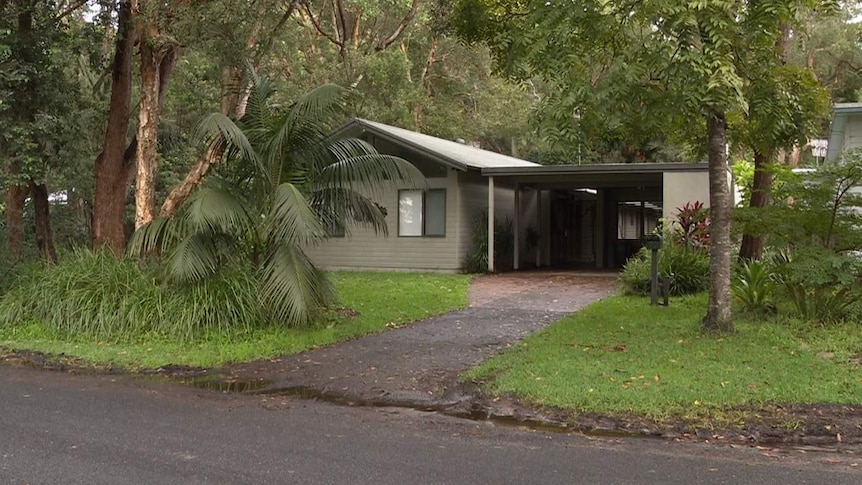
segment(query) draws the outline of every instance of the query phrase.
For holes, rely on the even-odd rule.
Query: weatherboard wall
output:
[[[415,188],[406,186],[390,187],[373,199],[387,209],[386,221],[389,232],[388,236],[377,234],[372,230],[356,227],[351,228],[347,236],[329,238],[317,246],[307,248],[307,253],[318,266],[329,269],[428,271],[455,272],[461,268],[461,261],[459,252],[462,229],[460,210],[461,204],[457,173],[450,170],[446,178],[427,178],[428,189],[446,188],[446,206],[445,237],[398,237],[398,190]]]

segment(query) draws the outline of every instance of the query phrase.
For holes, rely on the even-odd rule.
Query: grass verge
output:
[[[464,377],[481,381],[486,391],[494,395],[513,394],[536,405],[553,406],[577,412],[594,412],[609,415],[639,414],[659,420],[671,417],[699,418],[713,416],[743,406],[773,403],[862,403],[862,374],[858,363],[862,347],[862,327],[852,324],[817,327],[790,321],[757,321],[744,315],[736,317],[736,334],[722,337],[703,335],[699,329],[699,320],[706,310],[705,294],[674,299],[669,307],[651,307],[643,297],[617,296],[598,302],[518,344],[511,349],[467,373]]]
[[[381,331],[388,326],[396,326],[465,307],[470,276],[431,274],[355,272],[339,272],[330,275],[339,295],[339,304],[355,312],[355,316],[329,312],[313,327],[305,329],[291,329],[280,327],[268,327],[237,332],[214,329],[199,337],[183,341],[155,333],[134,338],[122,343],[79,339],[60,339],[37,322],[22,322],[14,325],[0,326],[0,346],[15,350],[27,350],[75,356],[94,364],[119,366],[132,369],[157,367],[169,364],[199,367],[212,367],[231,362],[239,362],[298,352]]]

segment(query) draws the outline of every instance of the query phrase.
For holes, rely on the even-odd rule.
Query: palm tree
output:
[[[260,302],[273,320],[294,326],[306,325],[313,319],[315,311],[331,303],[334,293],[323,272],[316,268],[303,249],[318,243],[332,230],[349,231],[350,224],[369,227],[379,233],[387,234],[384,210],[371,199],[392,184],[404,181],[415,187],[424,184],[424,178],[414,166],[400,158],[378,154],[372,146],[357,138],[328,138],[333,121],[341,114],[342,89],[334,85],[325,85],[313,90],[286,108],[282,108],[273,102],[271,85],[265,78],[255,78],[246,113],[237,123],[219,113],[210,114],[200,125],[199,132],[210,140],[221,134],[227,146],[222,176],[213,176],[194,193],[174,217],[157,219],[139,229],[130,242],[127,252],[133,256],[161,254],[168,280],[177,283],[193,283],[212,276],[224,265],[251,264],[260,285]]]

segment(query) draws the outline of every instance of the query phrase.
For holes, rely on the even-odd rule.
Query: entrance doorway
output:
[[[565,191],[558,190],[551,193],[550,214],[551,219],[550,262],[553,267],[576,268],[596,268],[596,242],[595,238],[596,216],[596,190],[590,189],[574,189]]]

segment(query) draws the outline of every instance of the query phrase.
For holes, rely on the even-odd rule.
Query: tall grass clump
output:
[[[158,337],[187,341],[214,332],[226,333],[246,332],[269,323],[258,300],[258,287],[251,270],[232,268],[213,278],[191,285],[162,285],[155,269],[129,260],[120,260],[102,251],[93,252],[81,250],[68,254],[58,266],[35,266],[21,276],[16,286],[0,299],[0,327],[28,323],[42,326],[57,338],[73,340],[83,339],[110,342],[133,342]]]
[[[488,219],[487,212],[483,211],[475,216],[472,223],[472,247],[462,263],[462,270],[467,273],[488,273]],[[505,270],[510,269],[513,263],[514,249],[514,239],[515,235],[512,220],[508,217],[502,222],[495,216],[495,247],[494,256],[497,269]]]

